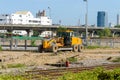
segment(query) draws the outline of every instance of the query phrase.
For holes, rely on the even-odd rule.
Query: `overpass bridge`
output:
[[[34,30],[37,31],[41,32],[44,31],[48,30],[55,31],[59,28],[59,26],[51,25],[30,25],[16,24],[2,24],[4,25],[0,25],[0,30],[7,30],[8,32],[12,32],[14,30],[26,30],[28,34],[28,36],[30,32]],[[80,33],[81,34],[85,32],[85,27],[81,26],[63,26],[68,29],[73,30]],[[93,36],[94,35],[96,31],[101,30],[102,30],[107,27],[92,27],[88,26],[88,31],[91,36]],[[111,31],[114,37],[114,34],[119,34],[120,32],[120,28],[109,28]]]

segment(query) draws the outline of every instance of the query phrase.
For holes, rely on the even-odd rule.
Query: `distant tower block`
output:
[[[45,15],[46,17],[46,13],[44,9],[42,13],[44,17]]]
[[[40,13],[40,9],[37,14],[36,12],[36,17],[39,17],[41,12]]]
[[[120,25],[120,17],[118,13],[117,16],[117,25]]]
[[[40,9],[37,14],[36,12],[36,17],[46,16],[46,11],[44,9],[41,13],[40,11]]]
[[[44,9],[41,13],[40,11],[40,16],[46,16],[46,13]]]
[[[108,27],[108,16],[107,12],[103,11],[98,11],[97,18],[97,26],[100,27]]]

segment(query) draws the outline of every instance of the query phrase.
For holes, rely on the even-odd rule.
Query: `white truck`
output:
[[[40,37],[49,38],[57,35],[55,34],[57,33],[55,33],[51,31],[44,31],[39,35]]]

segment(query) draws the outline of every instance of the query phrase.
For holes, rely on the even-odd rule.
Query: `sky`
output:
[[[58,24],[60,20],[61,22],[61,24],[64,25],[78,25],[80,23],[81,25],[85,24],[85,19],[86,7],[86,3],[82,0],[0,0],[0,14],[9,14],[13,13],[17,11],[23,11],[25,10],[30,11],[35,17],[36,12],[44,10],[46,10],[47,16],[50,16],[51,13],[51,17],[53,21],[53,24]],[[120,0],[88,0],[88,24],[90,25],[97,24],[97,12],[100,11],[106,11],[108,14],[108,21],[114,23],[112,24],[116,24],[117,20],[116,22],[116,17],[119,12],[120,14]]]

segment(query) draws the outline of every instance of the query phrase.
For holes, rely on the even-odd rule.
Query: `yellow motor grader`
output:
[[[76,37],[76,33],[70,30],[65,30],[67,31],[63,31],[57,32],[57,33],[56,37],[49,39],[45,39],[41,41],[43,42],[39,45],[38,50],[39,52],[46,51],[51,51],[55,53],[60,50],[73,50],[75,52],[79,52],[77,51],[81,52],[83,50],[82,39],[77,36]]]

